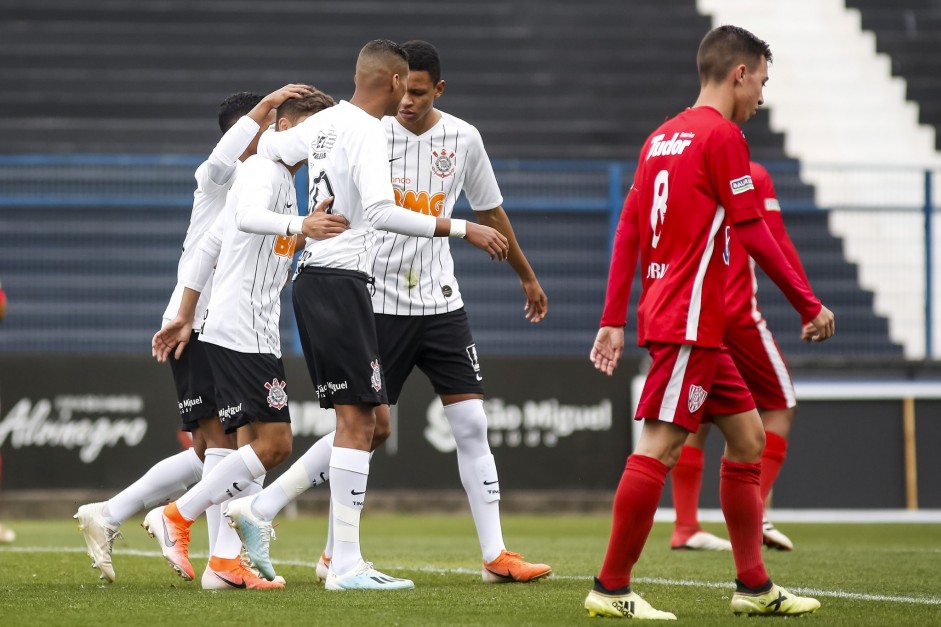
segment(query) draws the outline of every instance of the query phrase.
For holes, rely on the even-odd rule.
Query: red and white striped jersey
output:
[[[418,137],[392,117],[382,119],[387,136],[389,171],[397,205],[415,212],[442,218],[450,218],[455,204],[462,190],[473,210],[490,210],[502,205],[503,199],[491,164],[477,129],[465,121],[441,111],[441,119],[430,129]],[[378,231],[370,260],[370,272],[375,278],[375,292],[372,299],[375,313],[418,316],[444,313],[460,309],[463,304],[454,269],[448,238],[423,238]]]

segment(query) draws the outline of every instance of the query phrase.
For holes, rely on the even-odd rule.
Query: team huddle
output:
[[[506,549],[501,528],[499,476],[488,442],[482,371],[450,255],[450,237],[465,239],[495,260],[507,260],[519,277],[528,321],[539,323],[547,314],[548,300],[515,237],[483,142],[475,127],[434,107],[445,88],[438,53],[428,42],[374,40],[360,50],[351,100],[339,102],[310,85],[291,84],[264,97],[240,92],[221,103],[219,121],[224,136],[196,172],[197,188],[173,294],[151,346],[156,359],[171,362],[183,427],[193,435],[193,447],[158,462],[135,483],[105,502],[82,505],[75,516],[101,579],[115,581],[112,548],[122,522],[148,508],[143,524],[172,568],[186,581],[197,578],[188,553],[191,523],[206,513],[211,558],[199,578],[204,589],[284,588],[269,555],[275,515],[309,487],[330,483],[329,533],[315,573],[328,590],[394,590],[414,588],[413,581],[379,571],[361,554],[360,520],[367,496],[371,454],[390,436],[390,409],[416,365],[439,394],[456,442],[459,473],[479,536],[483,582],[532,582],[550,576],[552,569]],[[771,55],[766,43],[737,27],[719,27],[705,36],[698,55],[702,91],[696,104],[655,131],[644,146],[615,238],[605,311],[590,359],[610,376],[623,352],[628,296],[639,254],[644,276],[638,314],[639,339],[654,359],[637,413],[645,427],[615,494],[612,534],[602,568],[584,604],[590,615],[672,620],[630,589],[630,573],[646,541],[667,472],[673,466],[687,470],[678,503],[673,548],[732,550],[738,577],[732,608],[735,613],[792,615],[815,611],[820,605],[772,583],[762,564],[761,545],[790,550],[791,542],[763,518],[763,504],[781,464],[795,401],[785,365],[754,301],[754,262],[766,271],[802,316],[804,339],[820,342],[833,334],[833,315],[815,298],[787,236],[780,223],[770,178],[759,199],[747,145],[738,126],[757,110]],[[336,410],[336,427],[265,488],[265,476],[291,456],[290,390],[281,357],[280,294],[289,281],[303,355],[322,407]],[[704,422],[715,423],[727,440],[719,488],[731,542],[702,532],[695,517]],[[727,294],[727,282],[748,274],[748,315],[737,315]],[[299,216],[293,176],[306,163],[309,181],[308,215]],[[479,223],[450,218],[462,190]]]

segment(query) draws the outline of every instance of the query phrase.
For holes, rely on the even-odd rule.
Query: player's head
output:
[[[227,97],[219,106],[218,119],[220,128],[223,133],[227,131],[243,116],[247,114],[263,99],[263,95],[250,92],[238,92]]]
[[[768,79],[768,65],[772,60],[772,55],[769,45],[744,28],[724,24],[706,34],[700,44],[697,56],[697,64],[701,86],[716,86],[729,90],[734,102],[734,106],[731,119],[736,122],[744,122],[755,114],[759,105],[763,104],[762,88]]]
[[[441,80],[441,70],[440,59],[437,51],[430,43],[419,40],[412,40],[401,45],[408,56],[409,78],[406,92],[401,102],[397,115],[401,122],[408,124],[419,124],[433,110],[435,101],[443,92],[445,88],[445,81]]]
[[[335,105],[334,98],[312,86],[306,85],[312,92],[301,98],[290,98],[286,100],[277,108],[276,117],[276,130],[284,131],[298,124],[318,112]]]
[[[370,96],[380,98],[384,115],[395,115],[407,85],[409,72],[408,57],[403,48],[391,40],[378,39],[367,43],[361,50],[356,63],[355,83],[358,91],[368,92]]]

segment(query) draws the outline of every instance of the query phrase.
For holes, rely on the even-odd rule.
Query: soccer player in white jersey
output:
[[[234,448],[235,440],[223,432],[218,419],[213,384],[204,350],[194,341],[191,348],[170,359],[176,387],[183,430],[193,433],[193,447],[158,462],[133,484],[107,501],[82,505],[75,516],[84,535],[88,551],[103,580],[113,582],[116,577],[112,562],[113,543],[122,522],[141,509],[151,507],[183,491],[197,481]],[[194,257],[199,240],[222,210],[240,162],[255,153],[259,135],[273,120],[274,110],[286,100],[309,93],[305,86],[288,85],[266,96],[244,92],[231,95],[220,104],[218,119],[223,136],[208,158],[197,169],[192,212],[179,264],[178,281],[164,314],[164,324],[173,318],[179,308],[184,288],[182,276]],[[207,511],[210,549],[214,548],[222,517],[217,507]],[[191,335],[195,337],[209,299],[209,283],[197,306],[197,323],[191,326]],[[222,532],[231,541],[233,537],[222,521]]]
[[[383,575],[362,559],[359,538],[359,521],[364,502],[369,471],[369,456],[377,426],[375,408],[388,402],[382,369],[369,290],[370,255],[377,229],[426,238],[460,236],[489,253],[492,258],[505,259],[508,247],[507,239],[491,227],[415,213],[398,207],[389,181],[386,137],[380,118],[396,113],[405,91],[409,72],[406,53],[395,43],[385,40],[373,40],[361,49],[356,65],[355,90],[351,100],[315,115],[287,132],[268,135],[259,142],[259,154],[291,164],[308,159],[310,183],[310,204],[315,205],[325,198],[332,198],[331,213],[348,217],[351,228],[338,237],[322,242],[309,241],[299,263],[293,294],[299,334],[307,363],[320,395],[321,407],[336,408],[337,427],[329,464],[334,542],[334,554],[325,585],[329,590],[413,588],[412,582]],[[300,224],[290,224],[287,233],[300,232]],[[380,432],[389,429],[386,424],[378,426]]]
[[[199,338],[211,369],[221,421],[226,433],[237,432],[240,449],[225,459],[177,501],[153,510],[145,518],[144,527],[156,538],[168,562],[185,580],[195,578],[188,556],[189,526],[205,510],[247,490],[257,481],[259,490],[265,473],[289,456],[291,448],[290,418],[279,336],[280,292],[289,277],[297,236],[254,234],[269,223],[298,216],[293,176],[299,166],[290,167],[253,155],[243,164],[222,213],[199,243],[196,259],[182,280],[186,287],[178,315],[156,335],[154,341],[158,359],[166,356],[172,336],[183,345],[188,341],[197,299],[215,265],[214,287]],[[282,588],[284,583],[262,580],[239,559],[240,542],[226,552],[214,551],[202,580],[203,588]],[[334,103],[330,97],[312,88],[307,96],[287,101],[278,109],[277,127],[280,132]],[[344,223],[343,219],[320,212],[305,220]]]
[[[500,491],[496,466],[487,439],[487,418],[484,412],[482,378],[477,353],[456,280],[448,240],[411,237],[380,231],[369,262],[376,288],[372,298],[382,364],[390,405],[395,403],[410,372],[416,366],[428,376],[441,398],[456,441],[459,472],[470,504],[483,556],[482,578],[488,582],[532,581],[551,574],[549,565],[528,563],[519,554],[505,550],[499,512]],[[412,41],[401,45],[409,57],[409,83],[396,117],[384,117],[390,172],[397,204],[418,213],[449,218],[462,188],[480,222],[501,231],[510,241],[509,262],[518,275],[526,300],[526,318],[538,323],[547,313],[547,298],[521,250],[502,206],[502,196],[478,131],[471,125],[434,107],[444,88],[437,49],[425,41]],[[233,501],[224,513],[236,523],[251,557],[262,573],[271,575],[267,544],[251,541],[265,534],[277,511],[312,485],[322,482],[321,474],[328,470],[329,448],[318,442],[292,467],[255,498]],[[326,578],[333,548],[333,537],[328,534],[327,546],[318,564],[318,577]],[[376,408],[379,424],[389,423],[389,405]],[[385,438],[373,437],[374,448]]]

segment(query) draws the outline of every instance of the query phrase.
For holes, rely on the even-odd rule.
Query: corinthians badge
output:
[[[455,153],[451,152],[444,148],[439,151],[432,151],[433,158],[432,161],[432,169],[433,173],[443,179],[453,175],[455,168]]]

